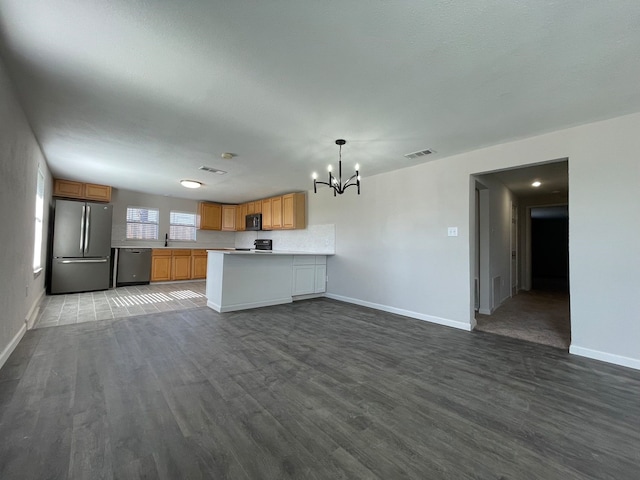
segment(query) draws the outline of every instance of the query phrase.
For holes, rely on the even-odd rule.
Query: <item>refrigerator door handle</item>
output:
[[[81,220],[80,225],[80,251],[84,252],[84,235],[85,223],[86,209],[86,205],[83,205],[82,208]]]
[[[85,263],[105,263],[110,259],[106,258],[101,258],[97,259],[76,259],[62,260],[58,260],[58,263],[64,264]]]
[[[89,246],[90,236],[89,237],[90,228],[91,208],[88,204],[86,207],[87,211],[86,219],[85,232],[85,237],[84,248],[83,253],[86,254],[88,250]]]

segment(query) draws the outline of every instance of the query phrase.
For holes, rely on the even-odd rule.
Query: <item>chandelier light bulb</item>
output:
[[[312,177],[315,181],[317,178],[317,173],[315,172],[312,173]]]
[[[329,165],[327,169],[329,171],[327,172],[332,172],[332,165]]]
[[[359,166],[358,162],[355,166],[355,170],[358,171],[359,170]]]

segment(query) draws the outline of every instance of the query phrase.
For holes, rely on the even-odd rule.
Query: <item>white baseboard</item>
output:
[[[635,369],[640,370],[640,360],[634,358],[626,357],[609,353],[590,349],[582,347],[571,345],[569,349],[569,353],[614,364]]]
[[[39,305],[44,294],[45,294],[45,290],[43,289],[35,300],[28,312],[25,318],[25,322],[27,330],[29,330],[33,328],[37,319],[40,310]]]
[[[210,301],[207,301],[207,306],[220,313],[236,311],[249,309],[283,304],[292,303],[292,297],[286,297],[284,298],[265,301],[253,302],[231,305],[225,306],[221,306]]]
[[[471,324],[419,313],[394,307],[379,304],[349,297],[327,293],[324,296],[335,300],[342,301],[396,314],[429,322],[468,331],[472,330]]]
[[[26,323],[23,323],[20,329],[13,338],[10,342],[0,354],[0,368],[2,368],[19,343],[23,337],[27,330],[27,326]]]
[[[477,311],[481,314],[487,315],[491,315],[492,314],[492,310],[490,309],[481,308]]]
[[[326,295],[323,293],[313,293],[313,294],[293,295],[292,298],[293,301],[304,300],[323,297]]]

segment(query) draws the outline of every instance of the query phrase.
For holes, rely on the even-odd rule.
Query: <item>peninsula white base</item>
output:
[[[246,253],[209,250],[208,256],[206,284],[207,306],[220,313],[281,304],[291,303],[293,299],[293,278],[294,257],[299,257],[301,253]],[[318,255],[313,253],[303,255]]]

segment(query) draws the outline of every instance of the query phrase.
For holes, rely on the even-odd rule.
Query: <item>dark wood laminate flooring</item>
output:
[[[0,373],[0,479],[89,479],[109,478],[218,479],[637,479],[640,471],[640,372],[569,355],[559,349],[480,332],[470,333],[326,299],[220,315],[207,308],[48,328],[29,331]]]

